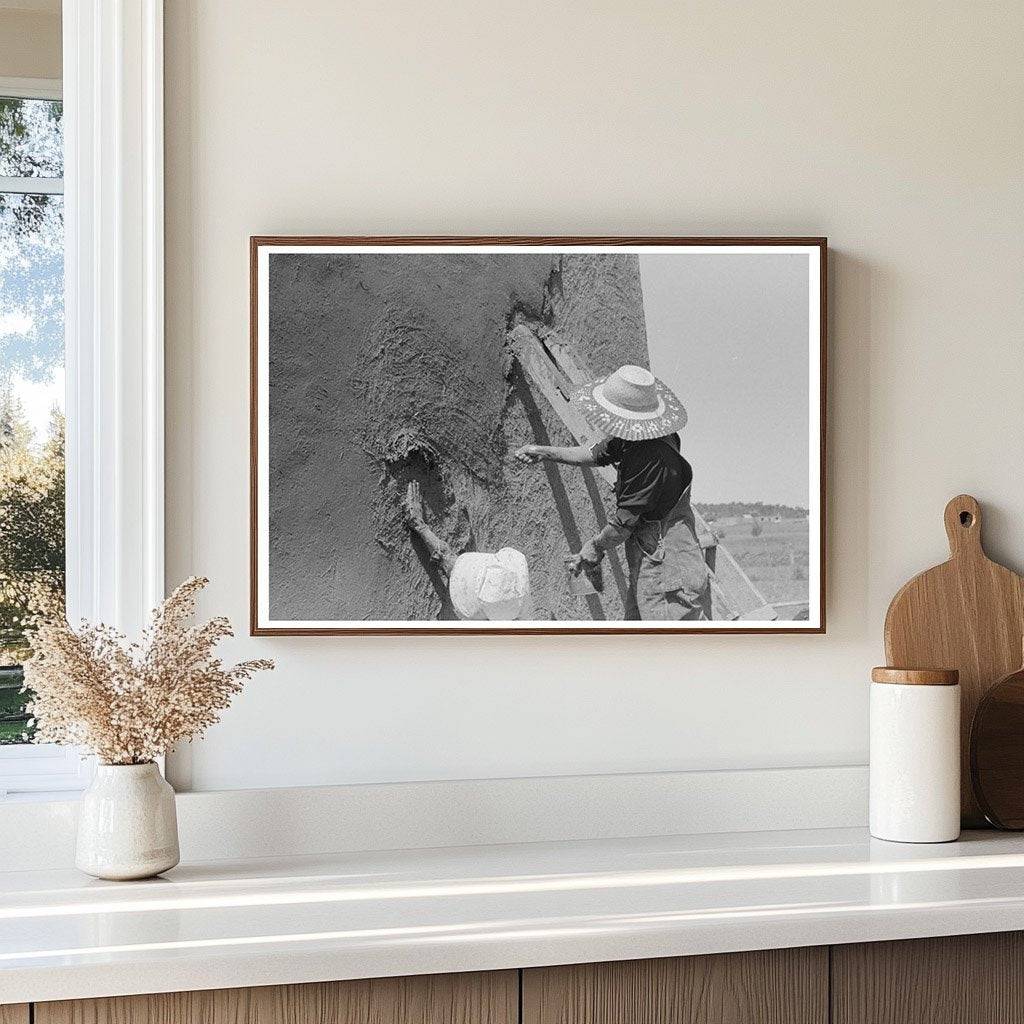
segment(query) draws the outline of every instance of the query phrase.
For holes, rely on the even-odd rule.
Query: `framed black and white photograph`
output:
[[[251,243],[251,625],[253,634],[435,633],[824,632],[825,240],[817,238],[252,238]]]

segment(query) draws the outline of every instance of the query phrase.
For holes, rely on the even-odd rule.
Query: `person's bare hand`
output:
[[[402,509],[405,520],[411,524],[420,524],[424,523],[422,498],[419,482],[413,481],[408,484],[402,505]]]
[[[575,575],[582,573],[593,573],[603,558],[605,553],[595,546],[593,541],[587,541],[579,552],[570,554],[566,559],[566,563],[570,571]]]
[[[540,462],[542,458],[542,453],[541,446],[535,445],[524,445],[517,449],[513,456],[518,462],[529,465]]]

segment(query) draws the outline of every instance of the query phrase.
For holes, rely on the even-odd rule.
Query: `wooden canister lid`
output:
[[[874,667],[871,676],[872,682],[890,684],[944,686],[957,685],[959,681],[959,674],[957,669],[908,669],[888,667]]]

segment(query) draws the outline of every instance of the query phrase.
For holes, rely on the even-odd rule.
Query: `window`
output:
[[[29,775],[48,789],[77,784],[80,772],[68,768],[74,754],[51,747],[24,747],[32,736],[32,723],[26,711],[21,664],[30,651],[24,625],[31,614],[63,606],[65,582],[64,348],[64,256],[63,111],[52,84],[23,87],[11,96],[0,82],[0,790],[22,787],[11,781]]]
[[[10,433],[22,438],[24,466],[42,470],[29,488],[31,554],[18,554],[17,569],[56,600],[64,590],[69,618],[102,622],[137,636],[147,615],[163,595],[163,305],[162,0],[119,4],[62,0],[63,83],[0,78],[0,98],[8,118],[0,140],[0,374],[0,413],[7,393]],[[7,742],[0,742],[0,799],[35,799],[86,785],[92,765],[72,750],[21,742],[30,727],[17,691],[19,627],[14,611],[0,623],[0,650],[10,651],[0,674],[0,719]],[[60,408],[53,428],[50,414],[66,393],[65,473],[59,473]],[[67,496],[64,534],[59,530],[65,491]]]
[[[24,713],[20,663],[28,651],[23,622],[45,604],[63,603],[64,574],[63,185],[62,104],[59,100],[0,96],[0,745],[30,739],[31,727]]]

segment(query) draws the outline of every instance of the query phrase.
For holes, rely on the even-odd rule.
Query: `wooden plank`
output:
[[[35,1007],[35,1024],[516,1024],[518,1017],[518,972],[502,971],[219,990],[42,1003]]]
[[[27,1004],[6,1004],[0,1006],[0,1024],[29,1024],[30,1017],[29,1012],[29,1008]]]
[[[592,428],[569,399],[572,383],[555,365],[536,336],[525,325],[519,324],[508,333],[515,353],[532,384],[543,395],[559,418],[579,444],[593,444],[601,435]],[[616,481],[616,471],[612,466],[593,467],[593,471],[601,476],[613,487]]]
[[[722,592],[723,599],[729,607],[737,606],[741,610],[734,615],[722,617],[759,621],[768,620],[774,621],[779,618],[778,612],[764,597],[749,578],[728,549],[719,543],[717,547],[713,586],[717,585]],[[710,531],[703,517],[694,509],[694,514],[698,527]]]
[[[825,1024],[828,1018],[828,964],[826,947],[819,947],[532,969],[523,972],[523,1024],[758,1024]]]
[[[1024,933],[994,933],[990,934],[844,945],[832,947],[832,1017],[834,1024],[1024,1024]]]

